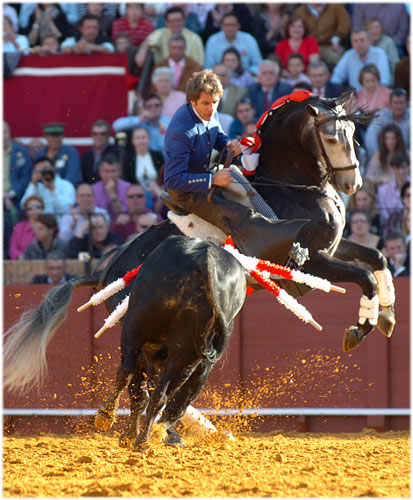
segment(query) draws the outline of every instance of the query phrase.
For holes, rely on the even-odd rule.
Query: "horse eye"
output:
[[[336,144],[338,141],[337,137],[330,135],[326,136],[325,135],[326,142],[332,144]]]

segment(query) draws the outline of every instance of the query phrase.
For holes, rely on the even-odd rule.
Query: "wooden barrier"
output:
[[[397,322],[393,336],[388,340],[376,328],[359,347],[347,353],[342,353],[342,337],[344,329],[357,321],[360,295],[359,287],[346,284],[347,293],[343,295],[315,291],[299,299],[312,313],[314,318],[324,326],[322,333],[301,322],[266,292],[259,292],[248,298],[237,320],[227,351],[212,373],[196,404],[199,408],[259,408],[409,408],[409,341],[409,278],[395,278]],[[120,326],[107,330],[99,340],[93,337],[108,315],[104,305],[90,308],[79,314],[76,309],[90,298],[91,288],[79,288],[74,293],[67,319],[50,344],[48,351],[49,372],[43,386],[24,395],[4,394],[4,407],[8,409],[19,408],[92,409],[100,406],[113,386],[119,355]],[[409,428],[409,418],[405,416],[386,416],[378,414],[358,417],[322,416],[267,417],[256,420],[256,428],[268,430],[276,428],[336,432],[358,431],[365,427],[397,430]],[[4,418],[6,432],[33,432],[38,431],[69,432],[91,429],[91,419],[82,417],[25,417],[9,416]],[[5,285],[4,290],[4,325],[5,329],[15,322],[24,309],[38,304],[49,287],[45,285]],[[126,394],[120,407],[128,408]]]

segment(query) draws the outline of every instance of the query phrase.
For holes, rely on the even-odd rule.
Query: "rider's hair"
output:
[[[211,95],[218,95],[220,98],[223,94],[223,88],[221,82],[216,74],[212,70],[208,69],[204,69],[204,70],[194,73],[192,77],[187,83],[186,92],[187,102],[194,101],[196,102],[199,99],[201,92],[205,92]]]

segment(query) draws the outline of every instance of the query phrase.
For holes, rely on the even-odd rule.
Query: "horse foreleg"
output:
[[[370,331],[375,327],[375,320],[374,316],[378,313],[378,303],[375,311],[374,306],[376,302],[377,288],[377,282],[372,271],[356,265],[356,264],[339,260],[336,256],[332,257],[325,252],[320,251],[313,254],[310,259],[304,266],[304,271],[313,274],[330,281],[339,283],[344,282],[350,282],[357,283],[362,289],[364,297],[366,298],[364,306],[360,310],[360,314],[364,316],[360,318],[356,326],[351,326],[346,329],[343,340],[343,350],[347,351],[359,345]],[[366,305],[371,308],[369,310]]]
[[[395,300],[395,293],[392,276],[388,268],[387,260],[379,250],[366,247],[343,238],[336,252],[335,257],[346,261],[353,260],[366,263],[372,267],[374,276],[378,285],[378,293],[379,303],[382,309],[379,313],[377,325],[380,331],[389,338],[392,335],[396,321],[394,308]]]

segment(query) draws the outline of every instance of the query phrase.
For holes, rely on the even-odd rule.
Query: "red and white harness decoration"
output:
[[[309,311],[272,280],[270,277],[275,275],[282,278],[305,284],[313,288],[322,290],[326,292],[334,291],[342,293],[345,293],[345,289],[333,285],[325,279],[320,278],[291,269],[287,267],[275,264],[269,261],[247,256],[242,254],[236,249],[231,236],[225,241],[223,248],[234,256],[250,276],[256,280],[261,286],[275,295],[278,301],[306,323],[309,323],[317,329],[322,331],[322,326],[315,321]],[[130,284],[136,277],[142,265],[142,264],[96,293],[92,296],[88,302],[78,308],[78,312],[82,311],[92,305],[98,305]],[[95,338],[99,338],[105,330],[117,324],[126,313],[129,301],[129,294],[118,305],[106,319],[101,329],[95,334]],[[247,286],[246,293],[250,295],[251,288]]]

